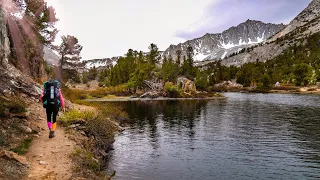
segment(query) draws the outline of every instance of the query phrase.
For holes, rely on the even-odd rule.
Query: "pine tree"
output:
[[[56,17],[55,9],[52,7],[47,5],[47,3],[43,0],[24,0],[25,4],[25,17],[33,23],[35,23],[33,27],[36,33],[36,34],[40,40],[44,45],[50,46],[51,44],[54,40],[58,31],[56,27],[55,28],[55,24],[58,20]]]
[[[156,45],[152,43],[149,47],[150,52],[149,53],[148,57],[149,63],[153,64],[153,65],[157,63],[159,63],[160,58],[160,54],[159,54],[157,45]]]
[[[177,59],[176,63],[180,66],[181,64],[181,57],[182,51],[179,49],[176,51]]]
[[[80,45],[77,38],[73,36],[68,35],[66,36],[62,36],[62,40],[61,44],[57,47],[55,47],[58,52],[60,54],[59,69],[58,78],[62,83],[63,81],[62,76],[63,66],[65,65],[74,66],[78,65],[75,63],[78,63],[81,59],[81,58],[80,54],[83,47]]]

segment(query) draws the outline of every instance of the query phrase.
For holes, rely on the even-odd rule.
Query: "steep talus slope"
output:
[[[294,45],[297,39],[305,38],[310,35],[315,33],[320,32],[320,0],[313,0],[308,7],[303,10],[297,17],[292,20],[288,26],[277,34],[272,37],[261,45],[254,48],[249,52],[248,51],[244,52],[232,57],[227,58],[222,61],[222,64],[229,66],[232,65],[239,66],[245,63],[252,62],[257,60],[262,61],[266,61],[275,57],[282,53],[286,49],[290,46]]]
[[[320,0],[313,0],[303,11],[290,22],[288,26],[279,32],[268,41],[273,41],[284,36],[293,31],[299,27],[306,25],[306,24],[314,19],[319,17],[320,11]]]
[[[187,42],[176,45],[171,45],[163,54],[163,56],[170,56],[176,59],[176,54],[177,50],[182,50],[182,56],[186,55],[186,50],[189,45],[193,47],[194,53],[194,59],[197,61],[209,60],[214,59],[222,59],[229,55],[253,44],[261,43],[265,40],[281,30],[286,26],[282,24],[277,25],[268,23],[267,24],[260,21],[248,20],[247,21],[238,25],[239,26],[229,28],[229,29],[218,34],[207,34],[202,37],[187,41]]]

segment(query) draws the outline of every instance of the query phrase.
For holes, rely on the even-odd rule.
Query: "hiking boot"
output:
[[[49,138],[51,138],[55,137],[55,132],[54,131],[50,131],[49,134]]]

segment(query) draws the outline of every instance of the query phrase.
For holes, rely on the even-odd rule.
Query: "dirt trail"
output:
[[[76,145],[74,141],[70,140],[62,128],[58,125],[56,131],[56,137],[49,139],[49,131],[47,127],[44,110],[42,109],[39,113],[39,119],[37,122],[38,126],[43,129],[40,133],[39,137],[35,138],[29,151],[26,156],[30,163],[30,167],[29,174],[27,178],[29,180],[39,180],[37,179],[46,180],[59,180],[70,179],[72,175],[72,162],[68,155],[74,150]]]

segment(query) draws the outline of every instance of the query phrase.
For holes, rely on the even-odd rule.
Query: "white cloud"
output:
[[[185,41],[175,36],[175,32],[179,29],[188,29],[193,23],[198,21],[204,14],[205,9],[213,0],[156,0],[138,0],[134,1],[124,0],[92,0],[88,1],[82,0],[48,0],[56,9],[57,15],[60,20],[57,27],[60,31],[59,35],[71,34],[77,37],[83,46],[82,55],[83,59],[87,59],[98,58],[122,55],[130,48],[140,50],[147,51],[151,42],[157,44],[160,50],[165,50],[170,44],[174,44]]]

